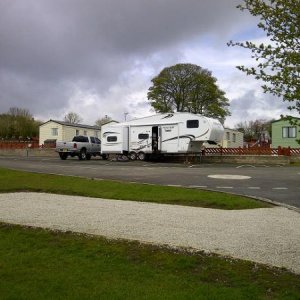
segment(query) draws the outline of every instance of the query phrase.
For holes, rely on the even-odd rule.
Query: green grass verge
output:
[[[270,268],[249,262],[220,257],[201,253],[192,254],[146,245],[142,245],[136,242],[112,241],[102,238],[90,237],[68,233],[53,232],[40,229],[25,228],[0,223],[0,291],[1,299],[119,299],[300,299],[300,276],[282,269]]]
[[[31,173],[0,168],[0,192],[31,191],[85,196],[101,198],[139,201],[172,204],[206,207],[224,209],[249,209],[256,208],[269,207],[272,205],[246,197],[223,193],[213,192],[195,189],[141,184],[137,184],[114,181],[102,180],[95,180],[75,177],[43,174]]]

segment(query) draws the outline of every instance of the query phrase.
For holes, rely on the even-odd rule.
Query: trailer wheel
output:
[[[137,159],[137,155],[135,151],[134,153],[133,151],[129,153],[129,159],[132,160],[136,160]]]
[[[108,155],[106,154],[102,154],[101,156],[103,160],[107,160],[108,159]]]
[[[146,154],[143,152],[139,152],[138,155],[138,159],[142,161],[146,160]]]
[[[86,150],[85,149],[81,149],[78,158],[79,156],[79,160],[85,160],[86,158]]]
[[[59,153],[59,155],[61,159],[62,160],[66,160],[68,155],[67,153]]]

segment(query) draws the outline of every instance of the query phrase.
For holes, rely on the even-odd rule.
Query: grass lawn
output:
[[[300,276],[281,269],[269,268],[253,263],[210,255],[202,253],[191,254],[173,251],[163,248],[131,242],[121,241],[110,241],[106,239],[68,233],[53,232],[40,229],[25,228],[0,223],[0,299],[142,299],[300,299]]]
[[[223,193],[206,191],[197,189],[141,184],[128,183],[115,181],[101,180],[95,180],[75,177],[43,174],[31,173],[0,168],[0,192],[31,191],[85,196],[102,198],[127,200],[184,205],[225,209],[248,209],[270,207],[271,205],[263,202],[254,200],[250,198]]]

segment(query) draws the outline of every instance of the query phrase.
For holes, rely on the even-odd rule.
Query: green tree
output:
[[[211,72],[196,65],[190,64],[177,64],[163,69],[160,74],[152,79],[152,85],[148,91],[148,100],[156,112],[181,112],[188,111],[194,113],[198,113],[210,117],[218,118],[224,120],[230,113],[228,109],[229,102],[222,90],[220,90],[216,83],[217,79],[212,76]]]
[[[255,76],[255,78],[263,81],[263,90],[279,97],[286,101],[290,102],[289,109],[300,112],[300,17],[300,0],[244,0],[243,4],[237,7],[242,11],[247,11],[252,15],[259,18],[258,27],[263,30],[270,39],[269,43],[258,45],[252,42],[229,42],[228,45],[233,46],[239,46],[248,49],[252,52],[252,57],[257,63],[257,67],[252,67],[238,66],[237,68],[249,75]]]
[[[0,138],[26,138],[37,137],[39,132],[39,126],[41,122],[35,121],[29,110],[21,108],[13,107],[6,113],[0,115]]]
[[[76,124],[80,123],[82,120],[82,119],[77,113],[73,112],[70,112],[66,114],[64,118],[64,121],[69,123]]]
[[[12,117],[8,114],[1,114],[0,117],[0,136],[3,140],[4,139],[11,137],[12,119]]]

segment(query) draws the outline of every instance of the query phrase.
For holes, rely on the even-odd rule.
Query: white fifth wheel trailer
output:
[[[222,125],[218,120],[191,113],[167,113],[163,114],[159,114],[130,121],[111,125],[109,124],[102,126],[101,139],[101,154],[117,154],[128,155],[131,160],[138,158],[143,160],[152,154],[162,155],[165,154],[191,153],[200,153],[203,142],[217,143],[222,140],[224,130]]]

